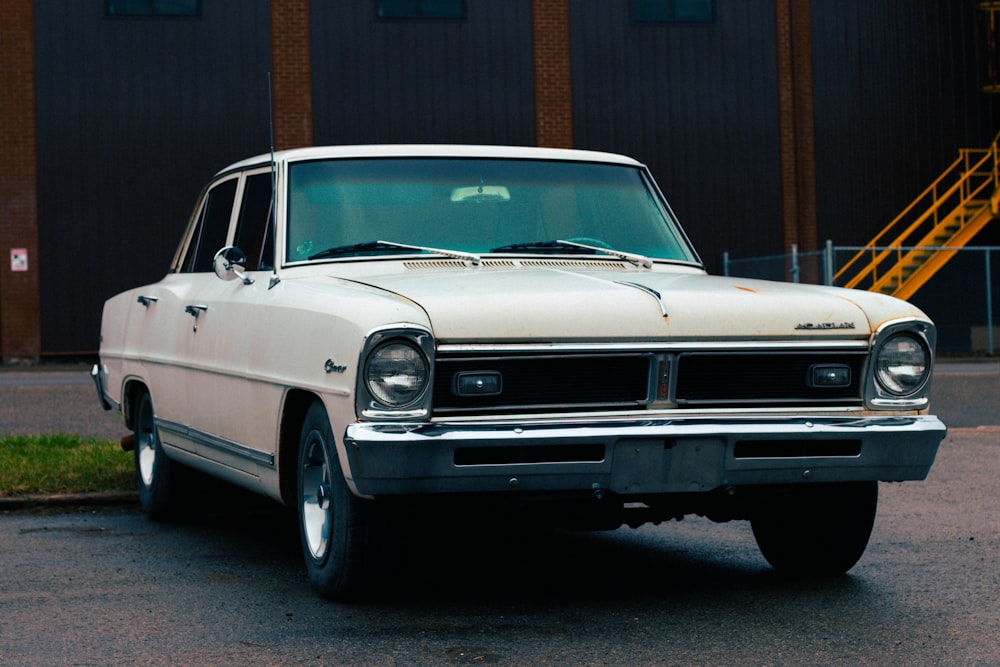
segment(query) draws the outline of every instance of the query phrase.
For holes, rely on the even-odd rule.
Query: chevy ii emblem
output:
[[[324,365],[325,373],[343,373],[347,370],[346,366],[337,364],[331,359],[327,359]]]
[[[852,322],[822,322],[818,323],[800,323],[796,325],[795,330],[822,330],[845,329],[855,329],[855,324]]]

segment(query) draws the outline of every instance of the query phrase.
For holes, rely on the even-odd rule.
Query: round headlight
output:
[[[421,395],[426,385],[428,377],[428,363],[422,352],[410,343],[396,340],[388,342],[375,349],[369,356],[365,368],[365,380],[367,389],[376,400],[389,407],[402,407],[411,403]]]
[[[920,389],[926,381],[930,368],[930,354],[923,342],[911,335],[901,334],[887,340],[878,351],[876,361],[876,377],[881,387],[886,391],[897,396],[905,396],[913,393]]]

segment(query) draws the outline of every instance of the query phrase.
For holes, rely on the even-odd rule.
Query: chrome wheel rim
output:
[[[300,502],[302,529],[309,552],[313,559],[320,561],[325,557],[328,548],[332,518],[332,505],[329,462],[327,456],[327,450],[321,436],[315,431],[308,437],[301,473],[302,477]]]
[[[136,441],[138,469],[141,481],[146,488],[150,488],[153,482],[156,464],[156,433],[148,403],[145,403],[141,414]]]

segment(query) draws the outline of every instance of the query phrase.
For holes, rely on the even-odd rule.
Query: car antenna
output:
[[[274,130],[272,76],[271,71],[267,71],[268,95],[268,113],[270,148],[271,184],[270,221],[272,239],[272,253],[277,251],[276,206],[276,172]],[[271,289],[279,283],[280,279],[278,275],[276,257],[272,257],[273,274],[269,281],[268,289]]]

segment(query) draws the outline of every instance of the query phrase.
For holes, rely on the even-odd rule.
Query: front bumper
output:
[[[95,364],[92,368],[91,373],[91,377],[95,384],[99,402],[103,409],[107,411],[115,408],[114,401],[110,397],[107,391],[107,378],[106,371],[102,364]]]
[[[793,418],[756,417],[659,419],[550,424],[484,424],[450,423],[395,424],[352,423],[344,436],[352,484],[359,494],[367,496],[410,494],[586,491],[618,493],[627,496],[698,492],[747,485],[838,482],[922,480],[927,476],[947,427],[936,416],[845,417]]]

